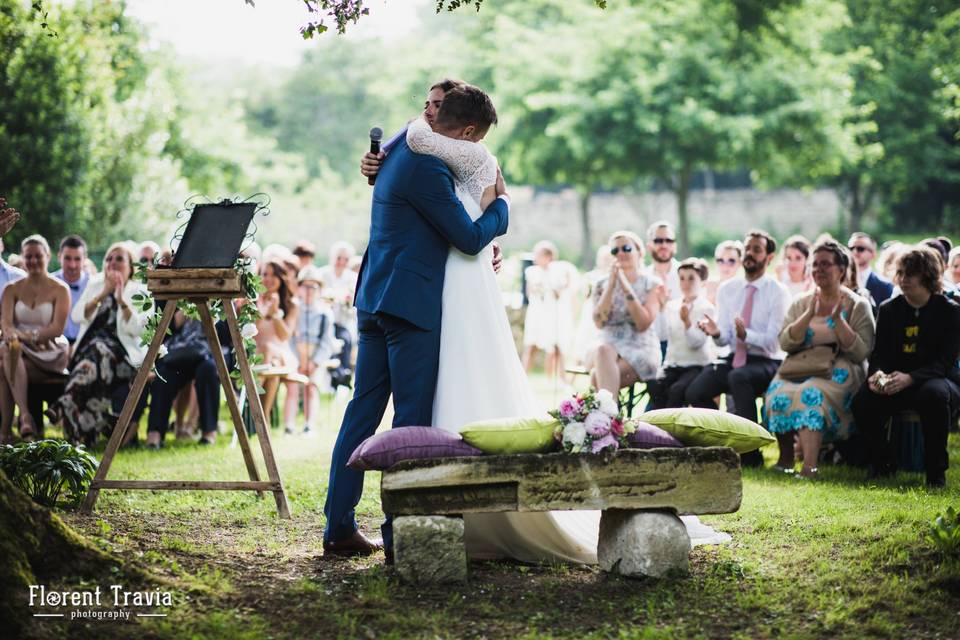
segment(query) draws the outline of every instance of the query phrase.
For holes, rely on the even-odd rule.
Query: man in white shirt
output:
[[[706,367],[687,389],[686,402],[695,407],[717,408],[713,398],[728,392],[734,398],[734,414],[758,422],[755,399],[764,393],[785,356],[779,345],[779,336],[791,298],[785,287],[774,278],[766,275],[766,270],[776,253],[776,242],[767,232],[754,230],[746,235],[743,265],[745,276],[732,279],[722,285],[717,294],[718,318],[707,317],[698,324],[719,346],[730,346],[732,354]],[[742,455],[743,466],[762,466],[763,458],[758,450]]]
[[[59,247],[58,258],[61,268],[50,275],[66,283],[70,289],[71,307],[76,304],[86,287],[89,279],[89,275],[84,268],[84,263],[87,257],[87,245],[80,236],[71,234],[62,239]],[[79,325],[68,315],[64,335],[71,344],[75,343],[79,330]]]
[[[668,222],[661,220],[650,225],[647,230],[647,248],[652,261],[645,271],[647,275],[655,276],[664,284],[669,297],[661,301],[663,305],[670,300],[681,297],[681,293],[678,271],[680,263],[675,257],[676,253],[676,243],[674,230]],[[661,344],[661,357],[665,356],[667,344],[668,330],[665,317],[661,312],[654,321],[654,329]]]

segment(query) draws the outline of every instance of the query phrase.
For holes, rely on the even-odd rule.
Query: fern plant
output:
[[[36,502],[48,507],[56,507],[61,500],[68,506],[76,506],[85,495],[98,465],[97,459],[81,447],[59,440],[47,439],[35,442],[0,446],[0,468],[16,486],[29,495]]]

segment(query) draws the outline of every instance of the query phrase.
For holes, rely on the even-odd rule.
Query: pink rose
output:
[[[567,420],[573,418],[579,411],[579,403],[574,399],[565,399],[560,403],[559,412],[561,418]]]
[[[617,441],[613,436],[609,434],[599,439],[594,441],[591,446],[591,453],[597,453],[608,447],[612,447],[615,451],[619,446]]]
[[[609,435],[611,426],[611,418],[607,415],[598,411],[591,411],[584,421],[587,433],[596,437],[601,437]]]
[[[614,418],[611,422],[611,430],[614,435],[619,436],[623,436],[625,432],[622,422]]]

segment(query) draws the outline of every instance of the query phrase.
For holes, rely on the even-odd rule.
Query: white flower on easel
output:
[[[242,338],[247,339],[251,339],[255,337],[258,333],[258,329],[255,323],[247,323],[241,327],[240,333]]]

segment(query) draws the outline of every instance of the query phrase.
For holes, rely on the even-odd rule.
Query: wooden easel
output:
[[[147,272],[148,287],[156,301],[167,300],[159,325],[143,362],[138,370],[120,416],[82,506],[83,513],[91,513],[102,489],[155,490],[255,490],[261,498],[263,491],[272,491],[280,518],[290,518],[289,507],[273,453],[264,413],[243,344],[232,299],[243,296],[238,274],[232,269],[155,269]],[[217,368],[249,477],[248,481],[156,480],[106,480],[112,461],[130,425],[132,416],[142,394],[169,326],[176,310],[178,300],[188,300],[196,304]],[[225,312],[242,379],[269,479],[261,480],[251,452],[240,409],[223,356],[209,305],[211,299],[219,299]]]

